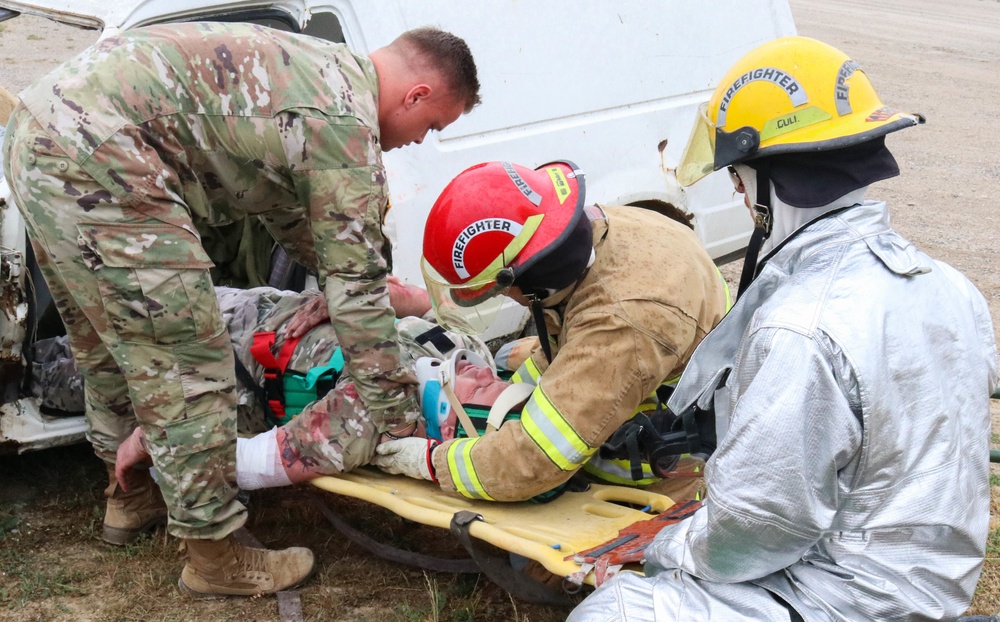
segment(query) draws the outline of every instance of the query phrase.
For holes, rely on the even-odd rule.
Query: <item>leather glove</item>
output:
[[[436,482],[437,479],[433,472],[432,454],[438,443],[432,439],[410,437],[397,440],[389,440],[378,445],[372,463],[385,472],[392,474],[401,474],[416,479],[422,479]]]

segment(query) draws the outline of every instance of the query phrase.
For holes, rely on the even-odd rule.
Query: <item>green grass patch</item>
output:
[[[988,536],[986,553],[987,557],[996,557],[1000,556],[1000,525],[991,531]]]
[[[86,590],[77,586],[88,574],[61,568],[57,563],[39,564],[33,560],[31,554],[19,548],[8,548],[6,545],[0,555],[0,564],[4,569],[6,585],[0,592],[0,605],[4,605],[9,609],[19,608],[31,601],[45,600],[55,596],[73,594],[87,594]]]

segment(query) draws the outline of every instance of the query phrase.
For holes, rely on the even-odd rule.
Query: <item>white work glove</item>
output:
[[[378,445],[372,463],[385,472],[392,474],[400,474],[416,479],[422,479],[436,482],[437,478],[433,475],[432,454],[438,443],[432,439],[410,437],[396,440],[389,440]]]

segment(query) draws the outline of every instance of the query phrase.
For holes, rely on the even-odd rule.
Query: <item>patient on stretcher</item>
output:
[[[238,425],[241,436],[237,450],[238,484],[245,489],[287,485],[326,475],[336,475],[373,462],[378,443],[404,436],[429,437],[438,443],[470,436],[469,426],[462,423],[453,404],[460,404],[476,436],[498,426],[506,418],[516,416],[531,387],[512,385],[498,376],[494,360],[485,344],[477,338],[445,331],[435,324],[420,300],[421,289],[395,282],[394,303],[410,315],[399,319],[397,326],[403,356],[419,380],[422,411],[404,426],[381,432],[367,416],[348,378],[338,379],[327,394],[321,381],[313,383],[314,397],[301,405],[301,413],[286,426],[274,427],[276,414],[263,393],[264,368],[250,352],[256,334],[273,331],[275,338],[269,349],[277,356],[285,345],[287,324],[316,296],[261,288],[248,290],[217,287],[217,295],[237,357],[249,376],[238,374]],[[37,394],[43,406],[69,412],[83,409],[82,397],[68,350],[60,351],[55,342],[36,352],[34,385],[45,390]],[[328,367],[337,354],[336,336],[328,321],[317,324],[295,344],[284,372],[300,389],[311,374]],[[116,467],[121,480],[127,480],[128,469],[149,460],[143,448],[141,427],[121,447]],[[496,356],[502,371],[517,369],[538,343],[530,338],[507,343]],[[284,404],[288,419],[299,410]],[[286,391],[288,400],[302,399]]]
[[[426,426],[417,412],[406,425],[381,432],[368,416],[348,377],[339,378],[327,394],[315,396],[286,426],[274,427],[276,411],[286,407],[261,395],[265,368],[251,353],[256,334],[274,332],[269,349],[277,358],[290,339],[286,338],[287,327],[299,310],[307,306],[314,295],[280,292],[267,287],[250,290],[216,289],[238,359],[253,380],[238,374],[240,433],[263,432],[237,441],[238,484],[245,489],[287,485],[326,475],[338,474],[371,462],[377,443],[396,437],[415,435],[426,436]],[[422,389],[434,393],[433,402],[425,404],[424,413],[434,412],[433,437],[440,441],[453,438],[458,427],[457,417],[446,401],[446,393],[474,413],[487,411],[510,384],[497,377],[492,357],[482,340],[444,331],[427,319],[410,315],[399,319],[396,323],[405,363],[412,368],[423,366]],[[291,348],[284,374],[305,379],[337,358],[336,335],[328,321],[315,326]],[[120,448],[116,468],[120,480],[127,480],[128,469],[147,460],[141,427]],[[420,303],[407,305],[407,310],[420,312]],[[420,298],[412,291],[406,291],[411,298]],[[291,392],[284,395],[292,401]]]

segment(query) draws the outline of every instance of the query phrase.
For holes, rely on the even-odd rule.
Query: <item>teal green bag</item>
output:
[[[284,425],[311,403],[325,396],[327,392],[333,388],[344,368],[344,359],[342,351],[338,346],[327,365],[310,369],[308,373],[304,375],[294,371],[288,371],[283,374],[283,384],[285,417],[275,415],[271,423],[278,426]]]

